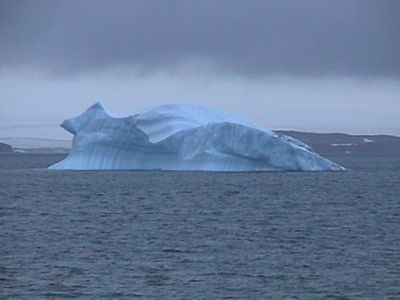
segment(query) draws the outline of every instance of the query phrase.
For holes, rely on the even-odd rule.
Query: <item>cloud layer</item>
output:
[[[208,64],[220,71],[250,77],[274,75],[305,76],[339,76],[367,78],[400,78],[400,1],[371,0],[357,1],[347,0],[325,1],[290,0],[268,1],[215,1],[211,0],[193,1],[115,1],[1,1],[0,6],[0,69],[23,67],[40,68],[55,74],[70,75],[122,67],[135,71],[155,72],[195,61]]]

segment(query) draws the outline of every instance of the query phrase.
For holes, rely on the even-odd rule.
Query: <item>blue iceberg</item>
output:
[[[242,119],[210,108],[190,105],[163,105],[128,117],[116,118],[107,114],[100,103],[96,103],[80,116],[64,121],[61,126],[74,135],[70,153],[65,159],[51,166],[50,169],[69,170],[189,170],[241,172],[250,171],[303,171],[344,170],[341,166],[317,154],[311,147],[296,139],[270,131],[262,127]]]

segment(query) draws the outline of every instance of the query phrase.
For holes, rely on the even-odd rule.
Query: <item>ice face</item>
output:
[[[60,125],[74,135],[72,148],[67,158],[51,166],[50,169],[93,170],[110,169],[149,170],[159,169],[164,170],[240,171],[291,171],[344,170],[341,166],[320,156],[307,145],[299,140],[270,131],[250,122],[228,114],[204,107],[185,105],[164,105],[124,118],[116,118],[108,115],[100,103],[96,103],[80,116],[65,121]]]

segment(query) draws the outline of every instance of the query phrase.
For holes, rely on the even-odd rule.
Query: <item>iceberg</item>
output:
[[[80,116],[66,120],[60,126],[74,135],[70,152],[65,159],[49,167],[50,169],[65,170],[187,170],[240,172],[251,171],[304,171],[345,170],[341,166],[319,155],[308,145],[294,138],[276,133],[246,120],[210,108],[190,105],[164,105],[126,117],[119,118],[110,116],[100,103],[96,103]]]

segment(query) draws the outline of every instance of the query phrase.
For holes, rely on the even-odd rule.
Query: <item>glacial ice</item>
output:
[[[64,121],[60,126],[74,135],[70,153],[65,159],[51,166],[50,169],[91,170],[177,170],[228,171],[306,171],[329,170],[345,170],[341,166],[319,155],[308,145],[294,138],[276,133],[248,121],[210,108],[188,105],[163,105],[128,117],[118,118],[108,115],[100,103],[96,103],[80,116]]]

